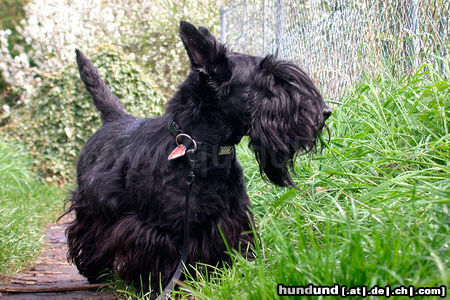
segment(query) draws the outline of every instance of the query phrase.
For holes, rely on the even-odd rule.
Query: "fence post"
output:
[[[444,65],[443,58],[446,57],[446,49],[445,44],[446,36],[448,36],[448,31],[446,35],[445,25],[446,27],[445,22],[447,23],[447,29],[448,27],[448,17],[446,18],[444,14],[445,14],[445,10],[444,12],[441,11],[439,22],[439,30],[440,36],[437,47],[438,49],[438,53],[442,60],[439,60],[438,65],[439,63],[439,69],[441,74],[446,78],[448,77],[448,74],[446,74]],[[448,9],[447,12],[448,14]]]
[[[420,50],[419,47],[419,37],[417,37],[418,32],[419,20],[419,0],[409,0],[410,8],[409,16],[410,20],[409,28],[410,34],[409,46],[409,50],[407,54],[409,62],[414,68],[418,66],[418,55]]]
[[[261,55],[265,55],[266,53],[266,17],[265,2],[266,1],[262,0],[262,19],[263,25],[262,23],[263,29],[262,27],[263,33],[262,32],[263,37],[262,51]]]
[[[282,33],[283,35],[282,28],[283,23],[282,25],[283,20],[282,15],[282,4],[283,6],[282,0],[276,0],[275,7],[276,5],[276,18],[275,31],[275,35],[276,51],[278,54],[282,54]]]
[[[225,7],[221,7],[220,12],[220,39],[222,43],[225,43],[226,41],[226,19],[225,17],[226,11]]]

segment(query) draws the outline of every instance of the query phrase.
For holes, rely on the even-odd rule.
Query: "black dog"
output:
[[[70,199],[71,205],[67,213],[74,212],[75,219],[68,228],[69,259],[75,263],[81,273],[92,282],[98,281],[103,272],[109,270],[130,282],[143,283],[145,289],[159,290],[167,284],[177,268],[184,243],[187,251],[186,266],[200,262],[215,266],[220,262],[230,262],[224,241],[232,248],[245,253],[253,244],[252,225],[253,219],[243,177],[243,171],[235,156],[234,147],[246,134],[250,139],[249,147],[254,151],[262,175],[278,186],[294,186],[289,171],[293,169],[294,155],[312,150],[327,118],[331,113],[311,79],[295,64],[269,56],[263,58],[229,51],[204,27],[196,28],[183,20],[180,25],[180,34],[191,63],[191,71],[172,99],[168,101],[165,115],[161,117],[140,119],[128,114],[100,77],[95,67],[81,52],[77,51],[77,61],[81,77],[102,115],[103,126],[86,144],[80,155],[77,172],[78,186]],[[192,170],[195,178],[190,195],[191,207],[188,241],[183,241],[186,191],[186,175]]]

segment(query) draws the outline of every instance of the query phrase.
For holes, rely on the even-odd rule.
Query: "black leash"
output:
[[[168,158],[170,160],[186,155],[187,157],[190,168],[185,180],[186,185],[185,204],[184,231],[182,253],[180,260],[174,273],[171,279],[157,299],[160,300],[164,300],[174,288],[181,276],[183,269],[187,264],[189,233],[190,204],[190,200],[192,192],[192,186],[195,178],[193,170],[198,162],[193,158],[193,154],[198,150],[208,152],[215,155],[234,155],[235,151],[234,146],[221,146],[215,148],[206,143],[199,143],[187,134],[182,131],[172,119],[169,123],[168,129],[175,139],[177,146],[170,154]],[[193,149],[186,150],[186,148],[178,139],[182,137],[187,138],[193,145]]]
[[[158,300],[166,299],[166,296],[172,291],[179,280],[184,266],[187,266],[188,242],[189,236],[189,229],[190,207],[190,199],[192,191],[192,186],[195,177],[191,166],[191,169],[188,173],[185,180],[186,184],[185,205],[184,228],[184,232],[182,253],[181,258],[176,269],[176,270],[171,279],[164,289],[162,294],[158,298]],[[187,153],[189,158],[191,151],[190,149]]]
[[[182,152],[182,156],[186,155],[189,163],[190,169],[185,179],[186,186],[185,201],[184,229],[183,241],[182,254],[180,260],[174,273],[171,279],[157,299],[160,300],[166,299],[167,295],[172,291],[179,280],[181,276],[183,270],[186,265],[187,267],[188,244],[189,238],[190,225],[189,221],[190,217],[190,200],[192,192],[192,187],[195,177],[193,170],[195,164],[195,160],[193,160],[192,156],[195,152],[197,150],[197,146],[194,140],[189,136],[185,134],[178,134],[176,138],[177,148],[183,147]],[[184,136],[191,140],[194,144],[194,148],[186,151],[184,145],[178,143],[178,136]],[[172,159],[169,155],[169,159]]]

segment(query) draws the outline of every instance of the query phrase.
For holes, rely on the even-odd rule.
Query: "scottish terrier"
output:
[[[295,186],[291,175],[296,154],[309,152],[315,148],[318,137],[331,113],[313,82],[296,64],[273,56],[259,57],[230,51],[204,27],[195,28],[191,23],[180,21],[180,35],[191,64],[190,72],[173,97],[167,102],[165,115],[152,118],[138,118],[128,114],[100,77],[98,71],[80,51],[76,51],[80,76],[92,96],[94,104],[101,113],[103,125],[87,142],[80,155],[77,168],[77,186],[69,200],[70,207],[66,213],[73,213],[75,218],[67,229],[69,259],[90,282],[98,282],[105,271],[116,273],[125,280],[153,290],[153,296],[170,282],[185,251],[183,264],[189,269],[199,263],[215,266],[222,262],[231,263],[227,247],[241,251],[244,255],[250,253],[254,241],[252,212],[244,181],[243,171],[236,157],[235,148],[243,136],[249,136],[249,147],[253,150],[262,176],[278,186]],[[190,215],[185,212],[188,198],[190,202]],[[191,172],[191,180],[186,177]]]

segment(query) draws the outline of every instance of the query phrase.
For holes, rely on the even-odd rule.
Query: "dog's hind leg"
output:
[[[179,248],[175,242],[168,225],[164,228],[146,220],[140,217],[136,214],[130,214],[115,224],[115,228],[112,235],[116,243],[117,250],[114,265],[114,271],[122,278],[135,285],[137,288],[146,292],[151,288],[154,298],[160,291],[160,286],[165,287],[174,273],[180,258]],[[180,239],[179,244],[183,243]]]
[[[66,230],[69,251],[68,252],[68,260],[74,263],[77,267],[80,273],[84,276],[92,283],[102,281],[101,276],[111,271],[114,260],[114,254],[112,249],[111,241],[108,240],[109,236],[108,232],[109,226],[106,221],[97,218],[92,214],[92,210],[87,204],[83,202],[79,193],[75,191],[71,199],[72,203],[68,212],[75,212],[75,219],[69,225]]]

